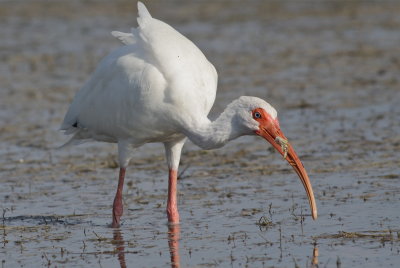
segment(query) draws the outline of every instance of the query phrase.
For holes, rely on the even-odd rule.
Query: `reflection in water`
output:
[[[180,268],[179,242],[180,238],[180,227],[179,223],[174,225],[168,225],[168,243],[170,254],[171,268]],[[119,263],[121,268],[126,268],[125,249],[123,237],[120,229],[114,229],[113,236],[113,242],[112,242],[115,246],[115,253],[117,253]],[[311,268],[318,268],[318,263],[319,251],[316,245],[314,245],[312,258],[311,261]],[[337,267],[340,267],[340,259],[338,264],[337,262]]]
[[[319,252],[317,247],[314,247],[313,251],[312,264],[311,262],[312,266],[310,267],[318,267],[318,260]]]
[[[124,241],[120,229],[114,229],[113,236],[113,244],[117,245],[116,246],[115,251],[118,255],[118,258],[120,265],[121,268],[126,268],[125,256],[125,252]]]
[[[180,266],[179,246],[180,232],[180,225],[176,224],[172,225],[168,225],[168,241],[170,253],[171,261],[171,267],[174,268],[179,268]]]
[[[180,232],[180,225],[168,225],[168,242],[170,254],[171,262],[171,268],[179,268],[180,266],[179,246]],[[119,228],[115,228],[113,234],[113,239],[112,244],[115,245],[115,253],[117,253],[119,263],[121,268],[126,268],[125,251],[124,240],[121,232]]]

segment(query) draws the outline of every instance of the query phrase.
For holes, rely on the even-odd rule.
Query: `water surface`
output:
[[[191,38],[215,65],[219,73],[219,89],[216,102],[210,116],[214,119],[229,102],[241,95],[253,95],[266,99],[278,109],[281,126],[294,145],[311,178],[319,211],[318,221],[312,221],[303,187],[287,163],[262,140],[254,137],[243,137],[218,150],[204,152],[188,142],[183,151],[181,170],[185,170],[179,182],[179,201],[181,225],[167,227],[165,211],[167,188],[167,175],[162,144],[151,144],[137,149],[128,169],[124,194],[125,212],[121,229],[108,228],[111,218],[111,206],[117,183],[116,145],[92,143],[60,150],[54,149],[67,139],[57,131],[71,99],[101,58],[120,44],[108,33],[113,30],[127,31],[135,25],[136,9],[133,1],[93,2],[76,1],[32,2],[4,1],[0,16],[1,23],[0,58],[1,139],[0,194],[2,217],[0,224],[0,257],[3,267],[178,267],[378,267],[397,267],[400,263],[400,215],[399,211],[400,175],[400,89],[399,75],[400,63],[400,5],[394,2],[325,1],[321,3],[286,1],[254,1],[246,5],[233,1],[199,1],[189,4],[183,1],[151,2],[148,7],[153,16],[166,21]]]

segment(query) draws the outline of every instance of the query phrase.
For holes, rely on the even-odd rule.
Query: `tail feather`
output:
[[[85,142],[92,140],[91,137],[88,132],[87,129],[79,127],[80,126],[75,126],[63,124],[61,127],[60,131],[63,131],[65,135],[72,135],[72,136],[67,142],[57,148],[59,149],[70,146],[71,145],[78,145]]]
[[[138,11],[139,17],[137,18],[138,24],[141,26],[139,27],[144,27],[147,21],[153,18],[143,3],[139,1],[138,4]]]

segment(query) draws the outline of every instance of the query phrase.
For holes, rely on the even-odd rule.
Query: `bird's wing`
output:
[[[143,59],[141,48],[135,45],[121,47],[108,55],[99,63],[96,69],[84,86],[77,92],[65,116],[61,129],[67,134],[75,134],[79,131],[78,139],[83,139],[85,134],[87,139],[93,139],[107,141],[115,141],[125,137],[136,136],[138,140],[156,135],[150,133],[156,124],[155,120],[163,117],[155,112],[162,102],[165,81],[161,73],[153,66]],[[158,113],[163,113],[161,106]],[[148,116],[151,112],[154,116]]]
[[[153,18],[142,2],[138,2],[138,20],[139,28],[131,28],[131,33],[124,33],[115,31],[111,34],[119,39],[123,44],[128,45],[135,44],[143,49],[142,57],[149,63],[156,67],[164,77],[167,83],[167,87],[164,93],[164,102],[179,114],[185,113],[188,118],[192,115],[197,118],[203,116],[207,116],[214,102],[217,88],[217,73],[214,67],[206,58],[199,48],[188,39],[169,25],[157,19]]]
[[[147,142],[146,139],[154,140],[168,133],[176,133],[176,129],[173,123],[185,118],[197,118],[206,117],[214,102],[216,93],[217,75],[213,66],[193,43],[168,25],[152,17],[143,4],[138,2],[139,15],[138,19],[139,27],[132,30],[132,34],[116,33],[117,38],[130,45],[123,46],[112,52],[100,62],[92,76],[77,93],[72,102],[62,124],[61,129],[67,133],[74,134],[79,139],[90,138],[99,140],[112,141],[129,137],[135,137],[139,142]]]
[[[168,91],[165,92],[166,100],[172,103],[174,107],[178,106],[183,110],[191,110],[195,113],[200,113],[206,117],[214,102],[217,84],[217,74],[215,69],[196,45],[169,25],[159,20],[152,17],[144,5],[138,1],[138,9],[139,15],[138,20],[139,27],[131,34],[140,36],[140,41],[148,53],[149,56],[168,82]]]

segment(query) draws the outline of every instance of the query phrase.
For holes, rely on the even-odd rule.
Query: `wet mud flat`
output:
[[[162,267],[170,266],[201,267],[398,267],[400,263],[400,106],[400,4],[394,1],[326,1],[322,2],[294,1],[254,1],[246,5],[233,1],[198,1],[191,3],[180,1],[157,1],[146,3],[153,16],[168,22],[195,42],[215,65],[219,73],[219,89],[211,117],[215,118],[229,102],[241,95],[251,95],[264,98],[277,108],[282,128],[294,145],[308,172],[315,192],[319,213],[318,221],[312,221],[303,187],[291,169],[268,144],[254,137],[243,137],[215,151],[201,151],[188,141],[184,148],[179,185],[180,226],[167,227],[165,208],[167,189],[167,174],[162,144],[150,144],[138,149],[129,165],[124,194],[125,211],[122,227],[118,229],[107,228],[111,218],[111,207],[117,183],[116,145],[91,143],[60,150],[54,149],[67,139],[57,130],[73,96],[105,54],[120,45],[108,32],[114,30],[127,31],[136,24],[136,1],[89,2],[79,1],[3,1],[0,13],[0,61],[0,129],[0,258],[2,267]]]

